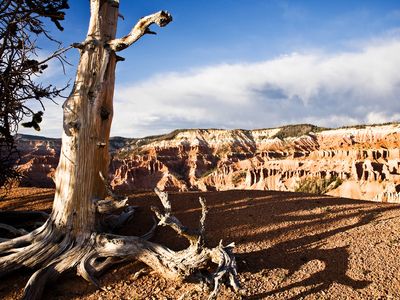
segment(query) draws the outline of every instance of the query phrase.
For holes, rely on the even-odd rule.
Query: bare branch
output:
[[[124,197],[119,195],[115,194],[111,186],[107,180],[104,176],[102,172],[100,170],[99,175],[105,186],[107,192],[109,196],[113,198],[114,200],[119,201],[127,199],[127,198]]]
[[[102,226],[112,232],[117,229],[118,229],[124,225],[131,220],[135,212],[135,207],[131,206],[127,206],[121,214],[117,215],[111,214],[105,216],[104,220],[102,220]]]
[[[97,208],[97,211],[102,214],[108,214],[113,212],[116,210],[124,207],[127,206],[128,197],[123,197],[116,194],[114,192],[104,176],[100,170],[99,175],[105,186],[107,192],[112,199],[103,199],[95,201],[95,204]]]
[[[154,235],[156,229],[158,225],[158,223],[154,217],[153,216],[153,221],[154,223],[152,227],[148,232],[141,236],[142,239],[147,240],[151,239]]]
[[[202,207],[202,213],[200,221],[199,232],[200,230],[200,235],[202,238],[202,240],[204,240],[205,226],[206,217],[208,212],[206,204],[206,200],[204,198],[200,197],[199,196],[199,201]]]
[[[96,201],[97,211],[102,214],[111,213],[120,208],[122,208],[126,206],[127,204],[128,198],[124,198],[126,199],[120,200],[108,199]]]
[[[57,58],[62,60],[63,62],[68,64],[70,65],[72,65],[65,60],[66,59],[61,58],[61,55],[74,47],[73,45],[67,46],[69,47],[59,49],[53,53],[53,54],[41,61],[37,63],[38,66],[44,64],[50,60],[56,57]]]
[[[240,286],[239,282],[237,278],[237,267],[235,258],[231,250],[236,246],[232,243],[224,247],[221,239],[218,247],[211,250],[210,254],[212,261],[218,264],[218,267],[215,273],[212,275],[214,283],[214,288],[212,292],[209,297],[210,300],[216,298],[219,292],[223,277],[228,277],[229,281],[229,285],[237,292],[240,290]]]
[[[18,229],[14,227],[7,224],[0,223],[0,229],[6,230],[7,231],[15,236],[20,236],[28,233],[27,232],[27,231],[23,229]]]
[[[156,207],[151,208],[156,215],[159,220],[158,225],[163,226],[168,226],[172,228],[176,232],[180,235],[188,239],[191,245],[197,245],[201,238],[198,232],[196,232],[183,225],[175,216],[171,215],[171,204],[168,198],[168,194],[159,190],[158,188],[155,188],[155,192],[160,199],[164,208],[164,214]]]
[[[138,40],[145,34],[154,34],[154,32],[150,31],[149,28],[152,24],[157,24],[160,28],[165,26],[172,21],[172,17],[167,11],[161,11],[156,13],[142,18],[132,29],[129,34],[121,38],[112,40],[107,43],[110,48],[114,51],[117,52],[125,49],[134,43]]]

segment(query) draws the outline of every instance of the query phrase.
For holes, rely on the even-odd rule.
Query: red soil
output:
[[[206,198],[209,209],[207,235],[209,246],[215,246],[221,238],[226,243],[234,242],[240,280],[243,288],[243,296],[235,295],[229,288],[223,288],[220,299],[400,299],[400,205],[369,202],[339,198],[292,193],[265,191],[226,191],[228,192],[182,193],[170,195],[176,216],[186,225],[197,227],[201,207],[197,200],[200,195]],[[195,283],[179,283],[163,279],[154,274],[144,275],[133,281],[134,274],[144,266],[135,262],[123,264],[111,270],[101,278],[102,290],[98,290],[73,274],[64,275],[54,283],[50,283],[45,291],[43,299],[203,299],[209,294]],[[53,190],[47,189],[20,188],[13,190],[7,199],[0,202],[0,210],[50,210]],[[135,218],[120,234],[141,234],[153,225],[149,205],[160,205],[153,193],[137,193],[130,195],[130,204],[140,206]],[[19,299],[23,288],[31,273],[26,270],[2,279],[0,283],[0,299]],[[153,240],[165,244],[174,249],[182,248],[186,243],[168,228],[160,228]]]

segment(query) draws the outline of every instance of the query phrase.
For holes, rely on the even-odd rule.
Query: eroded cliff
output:
[[[374,126],[360,126],[337,129],[324,129],[311,125],[298,125],[272,129],[246,130],[197,129],[185,130],[177,130],[169,134],[139,139],[113,138],[110,143],[112,159],[110,169],[111,183],[115,188],[129,190],[138,190],[158,188],[166,190],[184,191],[189,190],[203,190],[255,189],[272,190],[315,192],[351,198],[393,202],[400,202],[400,124],[389,124]],[[25,179],[20,183],[24,185],[49,186],[58,159],[60,144],[60,140],[20,136],[18,140],[22,155],[21,166],[25,173]]]

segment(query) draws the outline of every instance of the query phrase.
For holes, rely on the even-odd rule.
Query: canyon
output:
[[[111,154],[109,179],[113,188],[120,191],[151,190],[157,187],[162,190],[176,191],[266,190],[311,192],[349,198],[385,202],[400,203],[400,123],[389,124],[352,126],[334,129],[321,128],[310,124],[290,125],[277,128],[249,130],[199,129],[176,130],[168,134],[141,138],[127,138],[117,137],[111,138],[109,146]],[[54,187],[52,177],[58,162],[61,145],[61,139],[24,135],[18,135],[16,139],[21,156],[18,167],[23,175],[19,186]]]

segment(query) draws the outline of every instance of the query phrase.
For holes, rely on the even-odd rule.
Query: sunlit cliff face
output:
[[[144,190],[156,188],[178,191],[195,190],[203,190],[256,189],[326,193],[330,195],[379,201],[399,202],[400,182],[400,124],[376,126],[362,126],[331,130],[326,130],[308,125],[272,129],[250,130],[227,130],[207,129],[179,130],[167,135],[140,139],[113,139],[110,144],[112,159],[110,167],[111,184],[119,190]],[[58,140],[29,139],[22,136],[18,141],[23,156],[20,165],[25,175],[20,185],[43,186],[52,186],[51,178],[57,163],[60,144]]]

